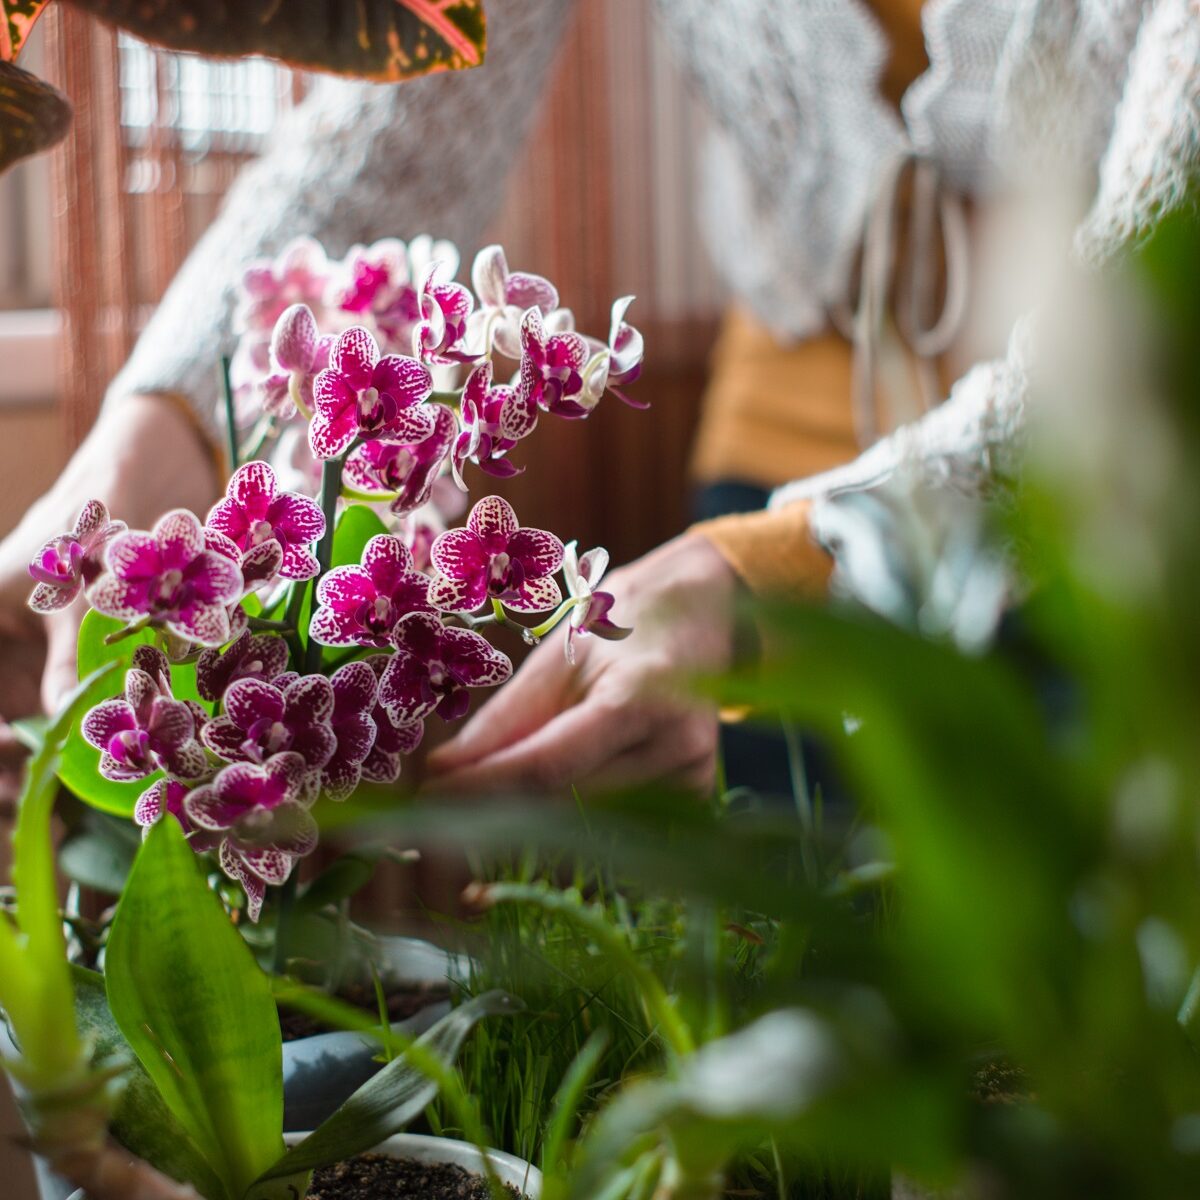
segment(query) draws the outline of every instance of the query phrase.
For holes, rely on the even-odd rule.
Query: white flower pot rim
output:
[[[457,1165],[477,1173],[483,1172],[483,1158],[478,1148],[472,1144],[456,1140],[417,1134],[399,1134],[388,1139],[375,1148],[374,1152],[417,1161]],[[513,1155],[490,1149],[486,1153],[500,1181],[513,1187],[531,1200],[540,1200],[542,1177],[538,1169]],[[306,1138],[308,1133],[292,1133],[284,1136],[288,1146],[294,1145]],[[83,1200],[84,1192],[76,1191],[69,1200]]]

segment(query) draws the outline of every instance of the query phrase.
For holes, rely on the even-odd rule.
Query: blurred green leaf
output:
[[[71,117],[71,107],[66,98],[55,88],[9,61],[0,61],[0,112],[3,116],[0,126],[0,171],[5,170],[19,160],[52,147],[66,135]]]
[[[295,911],[297,916],[313,914],[330,905],[336,905],[355,895],[370,882],[385,851],[385,846],[360,848],[342,855],[308,884],[296,900]]]
[[[91,809],[85,809],[77,828],[70,831],[59,846],[58,866],[61,873],[77,884],[114,896],[121,893],[141,842],[140,829],[130,821]]]
[[[175,820],[164,820],[153,826],[139,853],[116,912],[107,947],[106,980],[109,1005],[119,1027],[165,1101],[229,1191],[238,1198],[281,1154],[283,1104],[281,1030],[269,980],[207,885],[195,855]]]
[[[205,0],[69,0],[76,5],[147,40],[174,49],[218,56],[268,55],[297,66],[392,82],[439,71],[472,67],[484,61],[486,30],[482,0],[292,0],[245,0],[238,4],[213,4]]]
[[[111,1133],[127,1149],[174,1180],[193,1184],[202,1195],[216,1200],[237,1200],[227,1191],[162,1098],[153,1081],[136,1058],[112,1016],[106,995],[104,978],[100,973],[72,967],[75,990],[75,1011],[80,1034],[91,1049],[95,1066],[101,1066],[117,1060],[123,1061],[122,1087],[110,1125]]]

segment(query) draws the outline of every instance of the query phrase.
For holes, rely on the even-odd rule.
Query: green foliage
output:
[[[391,83],[435,72],[476,66],[482,63],[487,42],[482,0],[362,0],[350,5],[341,0],[251,0],[235,5],[207,3],[203,0],[69,0],[76,5],[147,40],[174,49],[218,56],[268,55],[303,68],[329,71]]]
[[[144,1067],[139,1063],[110,1013],[103,975],[77,967],[72,971],[75,988],[75,1012],[79,1031],[97,1066],[119,1061],[122,1068],[122,1086],[110,1124],[112,1136],[170,1178],[192,1184],[206,1199],[222,1200],[230,1194],[169,1108]]]
[[[106,988],[112,1015],[165,1102],[232,1198],[239,1199],[282,1152],[281,1033],[270,984],[204,879],[197,861],[176,821],[164,820],[152,828],[130,875],[110,933],[106,962]]]
[[[48,149],[56,144],[66,135],[71,117],[71,106],[60,91],[10,61],[0,61],[0,108],[4,118],[0,126],[0,172],[21,159]]]

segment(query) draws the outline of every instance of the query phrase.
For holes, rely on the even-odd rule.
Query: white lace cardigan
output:
[[[1091,180],[1096,194],[1076,237],[1075,256],[1098,265],[1144,233],[1163,212],[1181,203],[1200,154],[1200,0],[927,0],[922,17],[930,67],[906,92],[899,117],[878,93],[887,47],[873,15],[861,0],[658,0],[659,16],[717,120],[701,190],[705,234],[713,257],[729,286],[784,338],[817,332],[848,297],[853,262],[878,183],[897,160],[919,154],[961,193],[978,195],[1014,166],[1029,170],[1050,155],[1057,169],[1069,161]],[[280,128],[267,155],[243,171],[218,218],[186,262],[109,392],[109,403],[133,392],[179,392],[189,397],[215,438],[219,429],[212,366],[229,342],[230,287],[243,265],[301,234],[313,234],[335,254],[383,235],[428,230],[469,247],[479,243],[515,142],[526,134],[573,0],[488,0],[491,49],[484,69],[391,87],[323,80]],[[1022,425],[1027,340],[1014,336],[1007,359],[978,365],[955,385],[945,403],[884,439],[844,468],[781,488],[773,504],[869,485],[904,463],[929,478],[973,485],[986,477],[995,455],[1014,444]]]

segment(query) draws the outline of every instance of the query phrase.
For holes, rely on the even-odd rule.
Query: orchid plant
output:
[[[474,690],[503,685],[513,662],[495,641],[513,635],[531,645],[566,621],[568,659],[582,637],[622,638],[630,632],[610,619],[613,596],[597,589],[608,557],[601,547],[582,554],[549,531],[523,526],[505,498],[485,494],[455,528],[473,472],[502,479],[524,470],[510,457],[544,414],[586,418],[607,391],[640,408],[622,391],[640,372],[643,340],[624,319],[631,297],[616,301],[608,342],[581,335],[548,279],[511,271],[499,246],[481,250],[471,271],[475,293],[455,280],[460,258],[453,245],[425,237],[356,248],[339,264],[307,238],[245,271],[236,317],[239,346],[225,373],[232,477],[206,519],[182,510],[166,513],[149,532],[129,529],[93,500],[74,529],[49,541],[31,565],[34,610],[50,613],[84,596],[90,608],[79,633],[80,672],[116,660],[125,666],[123,690],[88,710],[62,758],[61,779],[86,803],[131,818],[145,830],[169,820],[245,894],[247,917],[257,923],[271,887],[294,896],[296,867],[318,845],[317,800],[344,801],[365,785],[393,784],[430,720],[455,721],[467,714]],[[495,383],[506,360],[509,383]],[[276,465],[257,455],[275,449]]]

